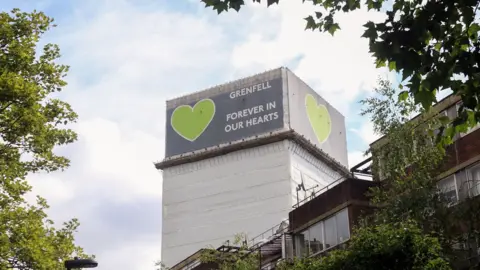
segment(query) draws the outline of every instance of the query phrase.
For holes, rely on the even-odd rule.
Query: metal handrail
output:
[[[252,238],[250,240],[251,245],[247,245],[251,248],[253,248],[262,243],[257,243],[258,239],[266,239],[267,241],[271,240],[272,236],[276,236],[274,235],[280,236],[288,231],[289,227],[290,226],[286,226],[283,228],[281,228],[281,225],[286,223],[283,220],[281,223],[277,224]],[[297,208],[298,207],[307,201],[316,197],[316,195],[320,194],[347,179],[347,178],[342,176],[342,177],[329,184],[316,192],[314,190],[311,195],[294,205],[293,208]]]
[[[312,194],[304,199],[298,202],[294,205],[293,204],[292,208],[297,208],[307,202],[314,198],[319,194],[323,193],[333,187],[347,179],[346,177],[342,177],[327,185],[321,189],[317,191],[313,190]]]
[[[256,243],[256,240],[260,238],[261,239],[267,239],[267,241],[272,240],[271,238],[276,235],[279,236],[288,231],[289,227],[288,225],[282,228],[281,226],[282,224],[286,224],[284,220],[282,222],[270,228],[256,236],[251,239],[250,242],[251,243],[250,248],[254,248],[256,245],[263,244],[260,242]]]

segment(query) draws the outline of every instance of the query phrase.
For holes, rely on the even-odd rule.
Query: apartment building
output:
[[[458,134],[454,139],[454,143],[447,148],[447,156],[442,171],[438,177],[440,179],[437,185],[450,194],[452,202],[459,202],[468,197],[474,197],[480,194],[480,128],[480,123],[476,126],[465,133]],[[453,118],[457,116],[457,109],[460,103],[459,97],[451,96],[443,100],[443,105],[445,108],[441,113]]]
[[[453,144],[447,147],[446,152],[446,157],[439,171],[438,180],[437,184],[440,189],[447,194],[454,204],[468,197],[473,197],[480,194],[480,161],[480,122],[476,127],[472,128],[465,133],[461,133],[456,135],[453,140]],[[460,98],[454,95],[450,95],[437,103],[434,107],[439,113],[453,120],[457,117],[457,112],[461,102]],[[386,177],[380,172],[373,172],[373,178],[377,181],[381,181]],[[369,145],[373,149],[387,138],[383,137]],[[370,158],[364,162],[370,162]],[[411,120],[414,121],[418,116]]]

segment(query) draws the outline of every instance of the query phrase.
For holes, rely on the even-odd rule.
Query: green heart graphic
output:
[[[187,140],[191,141],[195,141],[206,129],[212,120],[214,116],[215,112],[215,106],[214,102],[210,99],[204,99],[199,101],[195,104],[193,108],[188,105],[182,105],[177,107],[172,114],[171,119],[171,125],[174,130],[181,136]]]
[[[305,105],[308,118],[310,123],[319,142],[320,143],[325,142],[328,138],[331,132],[331,119],[328,111],[326,107],[322,104],[318,105],[316,100],[311,94],[307,94],[305,98]]]

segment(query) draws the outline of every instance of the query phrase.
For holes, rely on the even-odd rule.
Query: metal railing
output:
[[[325,192],[342,182],[347,179],[346,177],[342,177],[338,179],[322,188],[317,191],[313,190],[311,194],[302,200],[297,202],[296,204],[291,207],[294,208],[294,209],[299,207],[309,201],[313,199],[320,194],[324,193]]]
[[[281,236],[289,230],[288,220],[285,220],[280,223],[270,228],[256,236],[252,238],[248,244],[249,248],[254,249],[262,244],[272,240]]]

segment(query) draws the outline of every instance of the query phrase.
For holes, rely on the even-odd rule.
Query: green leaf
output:
[[[426,110],[430,109],[430,108],[432,104],[435,100],[436,98],[434,92],[430,91],[423,90],[415,92],[414,96],[415,98],[415,102],[420,103],[423,107]]]
[[[402,81],[404,81],[413,74],[413,70],[409,70],[405,69],[403,70],[402,71]]]
[[[399,93],[399,98],[398,96],[399,101],[403,101],[407,100],[409,93],[408,91],[401,91],[403,92]]]
[[[372,40],[375,40],[378,36],[375,23],[371,21],[370,21],[363,25],[366,29],[363,34],[362,37],[368,38]]]
[[[449,123],[450,122],[450,118],[447,116],[442,116],[437,119],[442,123],[440,124],[445,125]]]
[[[337,23],[335,23],[331,25],[328,28],[328,32],[333,36],[335,32],[336,31],[341,28],[339,26]]]
[[[385,67],[386,65],[385,61],[384,61],[377,59],[376,64],[376,68],[378,68]]]
[[[309,16],[303,19],[307,21],[307,22],[305,30],[310,29],[314,30],[315,28],[316,30],[316,23],[313,17],[311,16]]]
[[[374,4],[373,0],[368,0],[366,1],[367,3],[367,9],[370,10],[374,8]]]
[[[219,2],[216,0],[203,0],[201,1],[205,3],[205,7],[209,7],[215,5],[216,2]]]
[[[396,70],[396,62],[392,61],[390,61],[389,64],[389,69],[390,71],[395,70]]]
[[[356,0],[347,0],[347,5],[345,6],[349,9],[347,10],[353,10],[356,6]]]
[[[474,34],[478,34],[478,33],[480,30],[480,25],[477,23],[473,23],[469,26],[468,30],[468,34],[469,36]]]
[[[278,4],[279,0],[267,0],[267,7],[268,7],[274,4]]]

